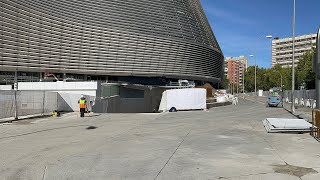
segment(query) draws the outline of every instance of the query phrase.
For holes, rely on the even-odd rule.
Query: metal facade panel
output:
[[[223,55],[200,4],[199,0],[155,0],[151,1],[135,0],[111,0],[105,1],[73,0],[68,1],[34,0],[0,0],[1,36],[1,70],[13,69],[23,71],[46,71],[57,72],[108,75],[161,76],[193,79],[197,80],[212,81],[221,79],[223,74]]]

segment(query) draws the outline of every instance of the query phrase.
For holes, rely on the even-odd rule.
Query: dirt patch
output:
[[[274,172],[277,173],[292,175],[300,178],[301,177],[308,174],[313,174],[318,173],[317,171],[311,168],[300,167],[298,166],[294,166],[287,164],[285,165],[272,165],[273,167]]]

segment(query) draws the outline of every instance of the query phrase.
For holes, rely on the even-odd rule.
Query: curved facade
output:
[[[39,72],[86,74],[113,76],[161,77],[207,81],[219,81],[223,75],[223,55],[198,0],[113,0],[104,1],[78,0],[58,1],[48,0],[0,0],[1,36],[1,71],[16,71]]]

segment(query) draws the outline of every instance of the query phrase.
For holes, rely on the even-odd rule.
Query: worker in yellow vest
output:
[[[82,98],[81,96],[80,100],[78,100],[78,102],[80,109],[80,117],[84,117],[84,114],[87,107],[86,106],[86,100],[84,96],[82,94]]]

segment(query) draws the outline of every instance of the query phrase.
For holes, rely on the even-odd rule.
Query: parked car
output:
[[[278,107],[280,104],[282,108],[283,106],[283,102],[282,89],[280,88],[273,88],[269,90],[269,93],[267,97],[266,106],[269,107]]]

